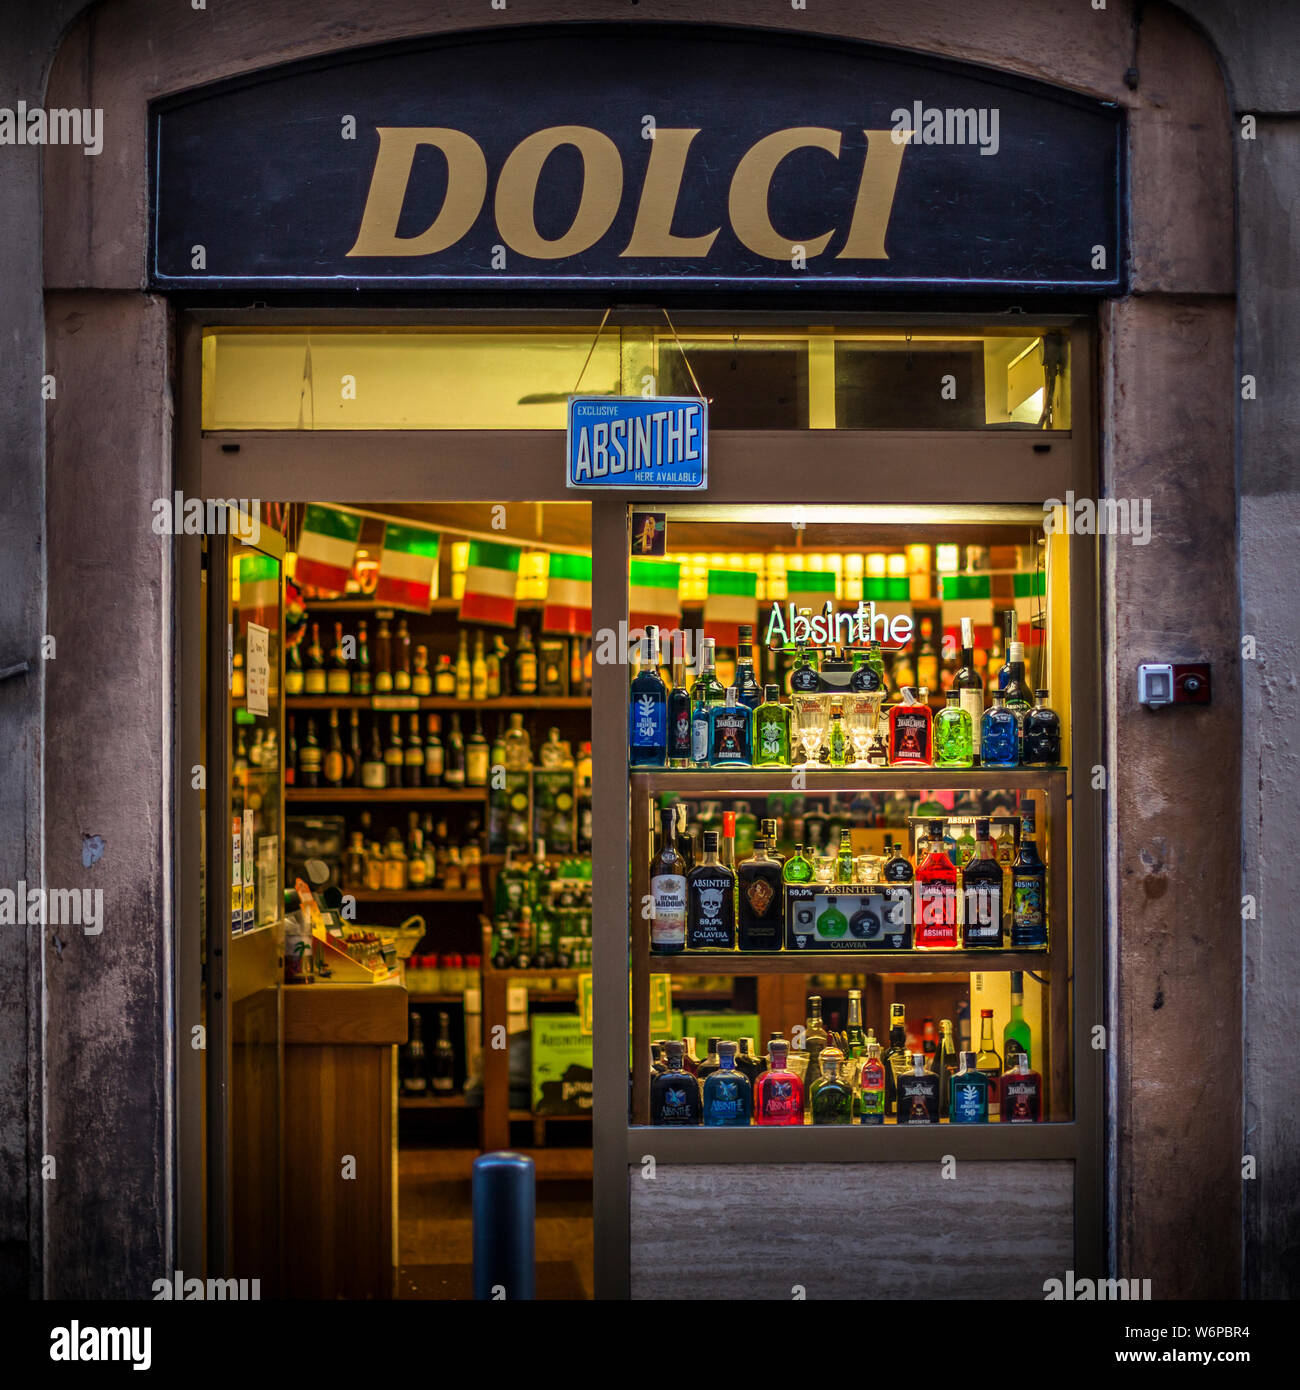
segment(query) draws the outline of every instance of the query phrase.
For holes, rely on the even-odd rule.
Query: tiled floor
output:
[[[399,1267],[397,1287],[398,1299],[469,1299],[472,1291],[471,1168],[476,1149],[402,1148],[399,1152]],[[533,1154],[540,1170],[536,1187],[536,1288],[538,1299],[591,1299],[593,1286],[590,1150],[547,1149]]]

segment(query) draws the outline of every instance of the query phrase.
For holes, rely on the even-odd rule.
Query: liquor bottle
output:
[[[789,884],[800,884],[812,882],[814,872],[812,862],[803,852],[803,844],[796,844],[795,852],[783,865],[782,876],[783,882]]]
[[[781,863],[767,853],[766,844],[761,839],[755,841],[753,854],[740,863],[737,870],[738,946],[741,951],[778,951],[783,948],[784,930],[784,901]]]
[[[510,722],[504,738],[505,754],[505,766],[507,771],[528,771],[532,766],[532,756],[531,741],[524,727],[524,715],[517,712],[510,715]]]
[[[886,1074],[886,1113],[892,1118],[897,1117],[897,1079],[910,1068],[910,1056],[906,1043],[905,1005],[893,1002],[890,1008],[890,1026],[889,1035],[890,1045],[883,1057]]]
[[[802,1125],[804,1112],[803,1086],[799,1077],[787,1067],[789,1045],[784,1039],[774,1038],[769,1043],[769,1069],[760,1075],[755,1089],[754,1108],[754,1123],[761,1125]]]
[[[301,649],[301,642],[296,642],[288,647],[285,661],[284,692],[286,696],[297,696],[303,693],[304,685],[304,674]]]
[[[827,1046],[827,1034],[822,1017],[822,1001],[820,995],[810,995],[807,1000],[807,1015],[804,1027],[804,1049],[808,1055],[806,1074],[810,1081],[820,1076],[819,1058],[823,1049]]]
[[[716,678],[714,639],[706,638],[701,640],[700,673],[691,688],[691,708],[692,762],[698,767],[707,767],[709,763],[710,731],[710,711],[713,706],[725,702],[725,692]]]
[[[521,630],[515,654],[513,687],[515,695],[531,697],[537,695],[538,679],[537,658],[529,628],[525,626]]]
[[[491,647],[485,655],[486,677],[486,698],[490,700],[501,698],[503,694],[502,677],[504,667],[503,658],[508,656],[504,641],[499,634],[494,634],[491,639]]]
[[[687,1036],[681,1040],[683,1044],[683,1068],[694,1076],[698,1077],[701,1060],[696,1054],[696,1039],[692,1036]]]
[[[917,682],[931,690],[936,690],[939,686],[939,655],[933,640],[933,621],[928,617],[923,617],[920,624],[920,639],[916,655]]]
[[[1011,644],[1018,639],[1018,621],[1016,611],[1012,609],[1004,611],[1002,629],[1002,637],[1005,644],[1005,659],[998,668],[996,689],[1005,694],[1006,688],[1011,672]]]
[[[753,765],[757,767],[790,765],[790,737],[792,710],[779,702],[779,686],[769,683],[764,689],[764,700],[754,711],[752,721]]]
[[[753,625],[741,624],[738,628],[737,658],[734,679],[739,703],[752,711],[763,702],[764,694],[756,679],[753,667]]]
[[[933,736],[934,742],[934,766],[947,768],[970,768],[974,761],[972,728],[970,714],[959,704],[960,692],[953,687],[947,694],[947,704],[934,718]]]
[[[477,701],[482,701],[488,698],[488,679],[487,666],[484,651],[484,637],[482,631],[476,631],[470,668],[470,699]]]
[[[334,643],[331,650],[326,678],[327,693],[337,695],[348,695],[351,689],[351,675],[349,666],[344,650],[343,626],[341,622],[335,621]]]
[[[388,787],[388,777],[379,725],[379,719],[377,715],[370,720],[369,739],[365,757],[362,764],[362,785],[368,789],[377,790]]]
[[[332,708],[329,713],[327,741],[322,762],[322,779],[325,785],[331,787],[341,787],[344,781],[345,759],[337,708]]]
[[[956,838],[957,854],[957,868],[964,869],[976,856],[976,839],[969,825],[963,824]]]
[[[458,636],[458,646],[454,669],[455,677],[455,699],[468,702],[471,696],[471,666],[468,647],[468,633],[462,628]]]
[[[1024,1017],[1023,972],[1013,971],[1010,975],[1010,1018],[1003,1031],[1003,1053],[1009,1067],[1017,1055],[1022,1054],[1032,1063],[1033,1050],[1032,1031],[1028,1022]]]
[[[841,829],[840,838],[835,867],[835,882],[841,884],[851,884],[855,882],[855,876],[854,857],[851,840],[851,832],[847,829]]]
[[[736,813],[732,811],[725,811],[722,818],[723,826],[719,850],[720,862],[734,872],[736,868],[735,848],[736,844]]]
[[[748,1126],[751,1119],[753,1103],[751,1084],[748,1078],[736,1065],[737,1044],[731,1041],[721,1041],[717,1044],[718,1068],[704,1080],[702,1093],[703,1125],[717,1127],[737,1127]]]
[[[934,1072],[926,1070],[924,1053],[912,1053],[912,1066],[910,1071],[905,1071],[898,1077],[897,1122],[901,1125],[926,1124],[939,1124],[939,1081]]]
[[[286,752],[283,775],[283,780],[285,787],[292,787],[296,785],[298,761],[298,745],[295,720],[291,715],[287,721],[287,729]]]
[[[1022,744],[1022,765],[1049,767],[1059,765],[1061,752],[1061,728],[1059,715],[1047,706],[1048,692],[1045,688],[1035,691],[1035,705],[1024,715],[1021,722]]]
[[[1000,1079],[1000,1119],[1006,1123],[1034,1123],[1042,1120],[1042,1079],[1039,1072],[1032,1070],[1028,1057],[1019,1053],[1014,1069],[1008,1070]]]
[[[440,717],[436,714],[429,714],[427,720],[427,727],[424,745],[425,758],[424,775],[424,784],[429,787],[442,786],[444,766],[444,752],[440,732]]]
[[[412,1010],[409,1014],[409,1028],[408,1041],[402,1049],[399,1071],[402,1091],[404,1095],[417,1097],[427,1095],[429,1088],[428,1062],[422,1037],[422,1019],[419,1012]]]
[[[398,693],[410,693],[412,686],[411,663],[411,641],[407,620],[403,618],[398,621],[392,673],[393,690]]]
[[[315,720],[308,717],[305,736],[298,749],[298,763],[296,785],[307,789],[318,788],[321,784],[323,754],[317,734]]]
[[[445,1094],[453,1091],[455,1066],[453,1045],[450,1038],[450,1022],[448,1012],[439,1012],[439,1034],[434,1047],[431,1072],[431,1084],[434,1092]]]
[[[849,747],[848,736],[844,725],[842,708],[833,705],[830,716],[825,747],[828,765],[832,767],[843,767],[847,764]]]
[[[981,766],[988,768],[1016,768],[1019,764],[1019,723],[1014,713],[1006,707],[1005,698],[1002,691],[993,693],[991,707],[984,712],[981,725],[980,748]]]
[[[690,950],[734,950],[736,943],[736,874],[718,860],[719,837],[717,831],[705,831],[703,837],[703,857],[699,865],[689,871],[686,878],[687,898],[687,929],[686,948]]]
[[[1035,839],[1035,817],[1032,806],[1023,813],[1019,849],[1011,868],[1011,921],[1010,944],[1012,948],[1046,947],[1048,940],[1047,890],[1045,866],[1039,855]]]
[[[419,729],[419,715],[410,715],[401,771],[401,785],[408,788],[418,788],[422,786],[425,761],[425,752]]]
[[[764,1069],[763,1064],[754,1052],[754,1039],[747,1037],[742,1037],[739,1041],[739,1050],[736,1060],[737,1069],[742,1072],[750,1083],[752,1089],[755,1085],[759,1076]]]
[[[735,853],[742,859],[752,854],[758,832],[758,821],[751,811],[748,801],[737,801],[735,805],[734,825],[735,839]]]
[[[426,887],[428,880],[423,837],[419,822],[418,812],[412,810],[408,815],[408,827],[406,843],[407,865],[407,883],[412,890]]]
[[[994,1045],[993,1024],[993,1009],[981,1009],[981,1035],[976,1064],[989,1080],[989,1103],[990,1119],[994,1121],[998,1120],[998,1109],[1000,1102],[999,1084],[1002,1073],[1002,1060]]]
[[[883,1124],[886,1108],[886,1087],[887,1069],[881,1058],[881,1046],[873,1041],[867,1045],[866,1056],[859,1071],[859,1115],[861,1124]]]
[[[458,712],[452,712],[450,719],[450,729],[444,745],[444,761],[443,782],[447,787],[455,789],[463,788],[466,783],[466,757],[464,741],[461,731]]]
[[[389,787],[398,787],[402,785],[405,762],[405,750],[401,733],[399,715],[392,715],[390,719],[389,737],[383,753],[386,770],[386,782]]]
[[[303,688],[306,695],[318,695],[325,694],[327,690],[327,679],[324,658],[320,643],[319,624],[314,621],[311,625],[311,639],[307,649],[307,658]]]
[[[466,743],[465,754],[465,785],[471,787],[483,787],[487,785],[489,774],[489,746],[483,733],[481,711],[476,711],[474,729]]]
[[[684,1047],[680,1040],[665,1042],[662,1051],[665,1068],[652,1077],[650,1091],[651,1122],[656,1125],[675,1126],[698,1126],[702,1118],[702,1096],[697,1080],[683,1065]]]
[[[429,655],[427,645],[420,644],[415,647],[412,661],[411,684],[411,693],[419,697],[431,696],[433,688],[432,677],[429,668]]]
[[[838,907],[838,899],[830,899],[823,910],[816,916],[815,927],[816,936],[820,939],[832,941],[844,938],[849,930],[849,920]]]
[[[837,1047],[826,1047],[820,1055],[818,1075],[810,1096],[809,1107],[813,1124],[851,1124],[853,1117],[853,1087],[843,1077],[842,1070],[844,1055]]]
[[[751,712],[749,708],[738,703],[738,688],[734,685],[727,688],[724,704],[714,706],[709,710],[710,728],[709,763],[710,767],[735,768],[746,768],[751,765],[750,748],[750,730]]]
[[[913,944],[912,934],[914,911],[914,875],[913,866],[904,854],[902,845],[892,846],[888,841],[885,848],[886,858],[881,872],[885,887],[884,896],[887,904],[885,929],[888,934],[900,934],[904,936],[903,949],[911,949]]]
[[[901,692],[901,701],[889,709],[889,762],[891,766],[931,766],[932,719],[928,705],[921,702],[914,687],[904,686]]]
[[[664,767],[666,758],[666,725],[667,691],[658,670],[658,628],[652,625],[647,628],[641,647],[640,667],[631,682],[629,702],[629,762],[633,768]]]
[[[917,914],[914,944],[917,949],[955,949],[957,945],[957,870],[944,846],[942,821],[931,821],[929,827],[927,852],[916,870],[917,898]]]
[[[707,1040],[705,1057],[697,1063],[694,1071],[702,1093],[704,1081],[720,1068],[720,1061],[718,1049],[721,1040],[719,1036],[710,1036]]]
[[[861,1058],[865,1053],[867,1043],[862,1024],[862,990],[851,988],[848,992],[848,1018],[846,1029],[847,1056],[854,1059]]]
[[[1007,680],[1001,687],[1008,708],[1021,717],[1030,709],[1032,703],[1029,689],[1025,679],[1024,645],[1016,640],[1008,644]]]
[[[440,654],[433,676],[434,694],[439,697],[454,697],[456,689],[455,671],[449,654]]]
[[[1001,948],[1003,940],[1003,873],[996,859],[996,849],[989,835],[989,820],[981,818],[975,822],[975,856],[961,872],[963,913],[962,948]]]
[[[789,677],[789,689],[791,694],[800,693],[815,693],[820,687],[820,678],[816,654],[808,647],[806,636],[796,640],[796,652],[794,661]],[[811,608],[799,608],[797,615],[800,621],[796,623],[796,629],[806,634],[812,614]]]
[[[926,1017],[923,1022],[922,1035],[922,1049],[925,1060],[927,1070],[935,1070],[935,1059],[937,1055],[939,1037],[932,1017]]]
[[[691,706],[690,695],[685,685],[685,663],[679,647],[674,656],[672,666],[673,684],[667,698],[667,765],[672,768],[688,768],[691,764]]]
[[[675,844],[676,808],[664,808],[660,810],[661,850],[651,867],[650,888],[652,903],[651,936],[650,950],[657,954],[676,954],[684,950],[687,921],[686,868]]]
[[[394,687],[391,665],[392,658],[391,651],[392,647],[390,630],[386,619],[381,619],[377,630],[375,655],[372,676],[373,691],[377,694],[391,693]]]
[[[975,667],[974,654],[973,623],[970,617],[962,617],[961,622],[961,664],[954,677],[951,689],[958,692],[960,707],[969,714],[971,720],[972,752],[976,762],[980,759],[981,724],[984,708],[984,688],[983,681]]]
[[[989,1119],[989,1106],[990,1084],[988,1076],[977,1067],[977,1054],[964,1050],[960,1055],[960,1068],[951,1076],[948,1116],[951,1123],[987,1123]]]
[[[363,759],[358,709],[351,709],[349,716],[348,740],[344,750],[344,785],[362,787],[362,763]]]
[[[957,1066],[957,1054],[953,1034],[952,1020],[944,1019],[940,1023],[940,1035],[933,1064],[934,1070],[940,1081],[940,1114],[945,1117],[950,1114],[950,1102],[951,1094],[950,1083]]]

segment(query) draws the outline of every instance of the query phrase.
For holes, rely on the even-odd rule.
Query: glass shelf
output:
[[[844,791],[953,789],[957,790],[1046,788],[1064,780],[1068,768],[1059,766],[1046,768],[986,769],[911,768],[808,770],[801,767],[770,769],[630,769],[629,777],[635,790],[651,794],[673,791],[710,795],[743,795],[761,793],[808,795]],[[794,775],[802,777],[803,786],[791,786]]]

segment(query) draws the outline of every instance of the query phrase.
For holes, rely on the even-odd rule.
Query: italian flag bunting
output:
[[[874,604],[874,611],[877,617],[884,616],[889,619],[900,616],[912,617],[913,611],[910,595],[910,579],[906,576],[866,576],[863,582],[863,600]],[[902,649],[882,636],[882,646],[887,650]],[[875,631],[881,630],[878,626]]]
[[[629,628],[644,628],[653,624],[670,630],[680,627],[679,577],[681,565],[675,561],[635,558],[630,561],[629,582]]]
[[[794,603],[796,610],[802,607],[811,608],[816,616],[827,602],[835,603],[835,574],[830,571],[788,569],[786,573],[787,603]]]
[[[386,521],[375,596],[377,602],[425,612],[429,610],[436,582],[440,538],[438,532],[422,527]]]
[[[238,573],[239,585],[239,608],[241,615],[247,618],[251,613],[279,609],[280,564],[275,558],[258,553],[239,557]]]
[[[1046,629],[1033,628],[1033,618],[1039,611],[1046,612],[1046,574],[1037,570],[1025,573],[1016,573],[1012,576],[1014,592],[1014,607],[1017,614],[1018,639],[1026,648],[1042,645]]]
[[[522,548],[499,543],[475,540],[470,543],[464,591],[459,612],[460,621],[514,627],[516,619],[516,586]]]
[[[703,615],[705,636],[713,639],[722,647],[735,647],[739,641],[738,626],[743,623],[755,624],[757,604],[757,575],[754,571],[710,569],[708,573],[708,586]]]
[[[341,595],[351,575],[362,524],[362,516],[345,509],[308,503],[298,543],[294,581],[301,587],[309,587],[322,594]]]
[[[991,648],[993,636],[994,612],[991,577],[988,573],[965,573],[941,576],[942,623],[945,654],[959,656],[961,648],[961,622],[964,617],[972,621],[974,645],[987,651]]]
[[[565,553],[552,553],[549,558],[549,571],[547,595],[543,611],[542,630],[552,633],[591,634],[592,564],[590,556]]]

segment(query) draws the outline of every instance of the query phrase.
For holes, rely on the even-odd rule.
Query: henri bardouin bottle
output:
[[[676,847],[676,809],[669,807],[660,810],[661,849],[651,868],[650,888],[651,898],[651,951],[658,954],[680,953],[685,947],[687,916],[685,864]]]

